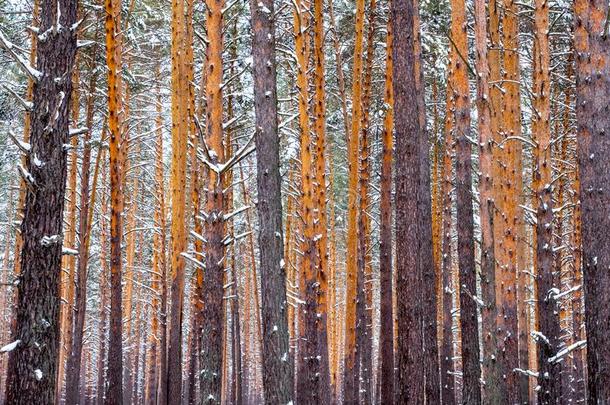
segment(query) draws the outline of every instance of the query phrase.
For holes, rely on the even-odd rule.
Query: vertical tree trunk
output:
[[[371,230],[370,217],[367,213],[370,203],[369,191],[370,187],[371,171],[369,160],[370,150],[369,133],[371,96],[372,90],[372,74],[375,45],[376,1],[372,0],[369,6],[368,15],[369,21],[367,39],[366,62],[364,68],[361,127],[360,133],[359,186],[358,249],[358,270],[359,274],[357,286],[358,294],[362,294],[363,299],[357,301],[358,323],[357,329],[358,335],[357,351],[360,357],[361,385],[358,391],[364,403],[372,403],[372,322],[373,300],[373,286],[370,247],[371,243]]]
[[[289,350],[289,336],[288,332],[284,250],[283,243],[281,193],[281,181],[279,169],[279,143],[277,123],[277,94],[276,85],[274,4],[272,0],[264,0],[258,3],[251,1],[253,40],[252,46],[253,66],[257,161],[257,177],[259,229],[258,239],[260,248],[263,343],[263,378],[264,398],[266,404],[289,403],[293,400],[294,369]]]
[[[100,335],[99,336],[99,346],[97,367],[98,369],[97,387],[96,391],[97,397],[96,405],[103,405],[104,399],[105,375],[104,371],[107,357],[107,340],[109,327],[107,321],[108,318],[106,308],[108,304],[110,286],[109,283],[109,272],[107,259],[108,245],[107,229],[109,224],[107,219],[108,215],[109,199],[107,198],[108,190],[108,176],[107,165],[103,162],[101,171],[102,183],[104,186],[100,200],[100,215],[99,219],[100,235],[100,274],[98,287],[100,291],[99,324]]]
[[[472,148],[470,140],[470,107],[469,88],[466,61],[461,58],[468,56],[467,32],[465,2],[461,0],[453,0],[451,4],[451,35],[457,57],[454,58],[454,80],[453,87],[456,151],[456,190],[458,254],[460,297],[460,308],[462,363],[462,403],[471,404],[481,404],[479,343],[476,277],[474,243],[474,235],[472,185],[472,167],[471,158]]]
[[[49,31],[46,41],[38,42],[36,67],[27,72],[33,82],[33,101],[30,139],[32,159],[27,162],[27,167],[20,166],[20,170],[27,183],[24,218],[21,227],[23,243],[20,262],[21,268],[17,296],[16,320],[13,331],[13,341],[18,342],[9,355],[6,394],[7,403],[16,404],[41,403],[53,403],[55,399],[60,337],[59,332],[59,280],[61,269],[62,241],[62,219],[67,168],[66,151],[63,145],[68,142],[69,107],[71,103],[72,84],[71,80],[76,54],[76,31],[64,27],[71,27],[76,23],[77,1],[71,0],[54,1],[46,0],[42,2],[40,31]],[[68,79],[56,81],[57,76]]]
[[[420,159],[428,157],[420,156],[420,138],[423,134],[419,118],[419,103],[413,101],[413,97],[418,97],[416,84],[414,23],[415,17],[414,3],[410,0],[394,0],[391,6],[391,17],[394,30],[403,34],[396,36],[393,45],[393,80],[396,145],[396,155],[402,157],[396,160],[396,233],[401,236],[397,239],[397,303],[398,335],[397,359],[398,363],[397,388],[397,403],[420,403],[424,401],[424,385],[423,348],[422,279],[419,270],[420,261],[419,250],[412,247],[419,246],[419,222],[426,219],[419,218],[418,207],[420,172]]]
[[[91,230],[91,216],[90,212],[94,205],[95,199],[95,189],[91,193],[89,184],[91,151],[91,146],[90,142],[94,115],[94,96],[96,91],[97,74],[91,66],[91,75],[88,92],[87,108],[85,125],[88,129],[85,135],[80,179],[81,181],[79,219],[79,228],[78,233],[80,240],[78,252],[75,298],[75,309],[73,327],[68,333],[72,333],[72,346],[69,351],[66,368],[66,395],[65,400],[67,404],[78,403],[78,389],[80,382],[80,374],[83,344],[83,333],[85,322],[87,295],[86,287],[89,255],[89,246]],[[98,156],[102,153],[100,148]]]
[[[424,81],[424,76],[422,64],[422,49],[420,35],[419,2],[414,2],[414,16],[413,29],[414,33],[415,77],[416,92],[418,107],[419,127],[422,132],[419,138],[419,166],[418,214],[419,270],[422,279],[423,311],[422,315],[424,350],[425,396],[426,403],[440,403],[440,393],[438,339],[436,319],[437,311],[437,285],[433,249],[430,174],[430,147],[426,127],[426,111]]]
[[[325,91],[324,24],[324,0],[314,0],[313,29],[313,62],[314,66],[313,79],[314,83],[313,108],[314,121],[313,130],[313,135],[315,147],[314,159],[315,173],[313,196],[316,209],[314,213],[314,228],[317,253],[317,277],[318,287],[316,315],[317,353],[320,359],[320,397],[322,401],[330,402],[330,381],[328,337],[329,323],[328,317],[329,307],[328,237],[327,224],[326,169],[326,108]]]
[[[224,328],[223,293],[223,276],[225,264],[224,233],[224,203],[222,173],[209,167],[206,174],[206,198],[204,231],[206,242],[204,248],[206,252],[203,291],[205,303],[202,316],[203,322],[201,340],[201,399],[203,404],[212,404],[221,403],[221,380],[223,365],[222,361]],[[222,56],[223,48],[223,0],[207,0],[207,19],[206,24],[209,43],[206,50],[206,94],[207,98],[206,145],[212,165],[217,167],[224,162],[223,131],[223,105],[222,92],[223,70]]]
[[[482,296],[485,306],[482,312],[483,360],[483,377],[485,381],[483,388],[483,400],[487,403],[497,403],[507,398],[506,385],[503,378],[503,358],[499,353],[497,328],[499,315],[498,306],[501,302],[496,299],[498,292],[496,278],[500,279],[501,261],[504,254],[500,243],[503,236],[498,221],[494,221],[497,213],[499,218],[504,204],[500,194],[500,186],[503,176],[501,172],[501,149],[492,146],[501,143],[501,133],[503,129],[503,119],[502,114],[503,102],[502,87],[489,84],[500,80],[501,65],[500,42],[500,5],[497,0],[491,0],[489,4],[489,31],[490,45],[487,49],[485,13],[485,5],[479,1],[475,4],[475,17],[477,60],[478,64],[477,71],[480,75],[484,75],[484,63],[488,64],[489,105],[490,114],[489,121],[490,133],[485,146],[486,154],[481,156],[491,160],[487,176],[481,186],[489,187],[488,192],[493,193],[485,202],[481,195],[481,222],[482,230],[490,231],[486,228],[491,226],[491,232],[484,241],[487,253],[482,256]],[[478,76],[479,89],[483,89],[486,83],[482,81],[482,76]],[[488,217],[484,223],[484,209],[487,210]],[[480,115],[485,113],[484,108],[477,112]],[[479,127],[480,136],[485,133]],[[482,163],[486,164],[487,160],[483,158]],[[485,175],[482,166],[481,173]],[[479,101],[483,95],[479,94]]]
[[[380,350],[381,374],[377,376],[381,381],[381,403],[390,405],[394,403],[394,337],[392,296],[393,298],[392,267],[392,169],[393,147],[393,83],[392,79],[393,69],[392,49],[393,41],[392,22],[390,18],[387,25],[385,85],[384,101],[385,109],[383,136],[380,202],[380,302]]]
[[[443,240],[442,247],[442,286],[443,292],[442,297],[443,329],[440,361],[441,375],[441,395],[443,404],[454,405],[456,400],[455,385],[455,372],[453,326],[453,302],[454,290],[452,282],[452,219],[453,205],[452,201],[454,140],[453,136],[454,112],[453,84],[454,80],[453,75],[455,53],[450,50],[448,67],[444,133],[444,145],[442,175],[442,236]]]
[[[550,85],[549,68],[550,62],[548,33],[549,15],[548,4],[543,0],[537,0],[535,5],[534,24],[533,99],[532,132],[536,145],[534,149],[534,169],[533,190],[535,194],[536,220],[535,231],[535,272],[537,276],[536,291],[540,335],[536,336],[538,347],[539,372],[538,383],[538,400],[540,404],[559,404],[562,390],[560,376],[561,364],[551,359],[559,349],[560,335],[558,314],[559,310],[554,282],[559,279],[554,277],[553,222],[552,178],[551,155],[550,122]]]
[[[574,39],[576,62],[576,107],[578,130],[578,161],[580,180],[580,197],[582,214],[582,254],[585,304],[585,319],[587,334],[587,371],[588,379],[587,402],[593,404],[602,404],[610,398],[610,347],[607,343],[607,338],[610,334],[610,297],[607,292],[610,288],[610,237],[607,230],[610,226],[610,159],[610,119],[607,100],[610,93],[610,50],[607,27],[608,2],[599,0],[591,1],[577,0],[575,4],[575,34]]]
[[[358,354],[356,348],[356,327],[357,273],[358,241],[357,237],[358,219],[358,201],[359,143],[362,109],[362,85],[364,22],[365,0],[356,0],[354,60],[353,65],[352,98],[352,121],[348,144],[348,199],[346,257],[346,311],[344,356],[345,360],[343,379],[343,398],[346,403],[354,403],[358,397],[359,374],[357,364]]]
[[[497,285],[500,291],[498,326],[499,357],[503,367],[502,373],[506,376],[507,398],[509,403],[515,403],[520,400],[519,377],[514,371],[519,366],[518,349],[517,290],[517,273],[522,270],[517,268],[518,242],[521,226],[519,205],[521,200],[522,189],[521,170],[521,144],[517,137],[521,136],[520,83],[518,45],[518,6],[514,0],[508,0],[505,5],[502,34],[502,42],[504,53],[504,75],[503,79],[504,101],[502,110],[504,129],[502,155],[502,170],[499,199],[503,200],[502,219],[498,224],[503,238],[501,244],[505,253],[499,257],[500,275]]]
[[[109,111],[108,124],[110,132],[110,186],[111,190],[110,259],[110,281],[111,285],[110,320],[107,374],[107,389],[104,403],[110,405],[121,403],[123,398],[122,379],[123,370],[122,351],[122,255],[121,251],[122,229],[123,194],[122,168],[124,160],[122,142],[121,88],[122,89],[121,77],[122,63],[121,65],[122,41],[120,17],[121,5],[121,0],[105,0],[106,55],[108,70],[108,107]]]
[[[481,293],[483,304],[481,311],[483,347],[483,378],[485,382],[483,386],[483,399],[492,403],[496,403],[501,400],[499,385],[502,384],[498,373],[496,328],[497,320],[495,271],[496,267],[495,258],[493,221],[495,212],[494,199],[494,178],[493,174],[494,144],[492,129],[492,103],[498,101],[496,92],[496,99],[490,100],[490,57],[487,48],[487,20],[484,0],[475,0],[474,6],[475,22],[475,47],[477,78],[477,95],[476,102],[477,108],[479,143],[479,188],[481,236]],[[491,59],[494,63],[498,63],[495,59]]]

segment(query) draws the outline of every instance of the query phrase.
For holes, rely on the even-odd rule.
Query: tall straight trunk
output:
[[[371,225],[370,217],[366,212],[370,204],[370,186],[371,170],[369,161],[370,149],[369,133],[371,96],[372,90],[372,75],[375,44],[374,40],[376,19],[376,1],[372,0],[369,6],[368,15],[369,22],[367,36],[366,62],[364,68],[361,128],[360,134],[359,185],[359,210],[360,214],[358,220],[358,269],[359,273],[357,290],[358,294],[362,293],[363,299],[357,302],[358,322],[357,330],[358,334],[357,350],[360,358],[361,384],[359,391],[363,403],[371,403],[373,390],[372,381],[372,334],[373,284],[370,248],[371,244]]]
[[[534,149],[534,169],[533,190],[535,194],[536,220],[535,231],[535,273],[537,277],[536,290],[539,325],[538,329],[542,336],[537,336],[539,366],[538,391],[538,400],[540,404],[559,404],[561,397],[561,364],[552,359],[560,345],[559,308],[554,287],[557,278],[554,277],[553,228],[553,212],[550,121],[550,62],[548,33],[549,19],[548,4],[542,0],[537,0],[535,5],[534,22],[533,104],[534,110],[532,117],[532,132],[536,145]]]
[[[213,165],[218,166],[224,162],[223,131],[223,102],[222,93],[223,71],[222,55],[223,49],[223,16],[224,0],[207,0],[207,19],[206,24],[209,43],[206,49],[206,92],[207,102],[206,137],[205,141],[212,167],[208,168],[206,175],[206,198],[204,232],[206,241],[203,248],[206,252],[203,289],[204,307],[202,316],[203,320],[201,342],[201,398],[204,404],[221,403],[223,358],[224,316],[223,306],[223,276],[225,265],[224,228],[224,204],[222,172],[213,170]]]
[[[171,48],[172,70],[171,77],[172,153],[171,176],[171,207],[172,211],[171,234],[171,279],[170,318],[167,326],[168,330],[167,355],[167,402],[181,400],[182,380],[182,328],[185,278],[185,261],[181,255],[186,249],[187,238],[185,213],[186,201],[186,177],[188,128],[187,105],[184,101],[187,97],[187,85],[185,75],[185,55],[187,44],[185,34],[185,26],[191,22],[185,20],[184,0],[172,0],[172,37]]]
[[[493,172],[494,144],[492,129],[492,100],[490,100],[490,61],[488,57],[487,42],[487,20],[484,0],[475,0],[474,6],[475,24],[475,47],[477,78],[477,94],[476,101],[478,122],[479,146],[479,187],[481,239],[481,293],[483,304],[481,311],[481,324],[483,343],[483,358],[482,363],[484,384],[483,389],[483,399],[494,403],[500,400],[498,387],[501,383],[496,360],[497,340],[496,332],[497,318],[495,271],[496,267],[495,257],[493,225],[495,208],[494,203],[494,181]]]
[[[257,161],[257,178],[259,229],[258,238],[260,249],[263,346],[263,377],[264,399],[266,404],[289,403],[293,398],[294,369],[289,350],[289,342],[283,237],[282,226],[281,188],[277,110],[277,86],[276,82],[274,5],[272,0],[263,0],[259,3],[251,2],[253,38],[252,48],[253,66]]]
[[[106,362],[108,327],[107,320],[108,318],[106,308],[108,305],[110,285],[109,284],[109,273],[107,257],[108,247],[108,235],[107,237],[109,199],[107,198],[108,190],[108,172],[106,163],[102,163],[101,176],[104,187],[101,192],[99,224],[100,230],[100,267],[99,288],[100,292],[99,321],[99,345],[97,367],[98,373],[96,393],[97,397],[96,405],[102,405],[104,401],[105,374],[104,371]]]
[[[475,4],[476,53],[477,57],[478,87],[480,93],[487,82],[489,93],[489,136],[484,147],[486,152],[482,157],[486,157],[492,162],[482,159],[483,165],[489,163],[487,174],[480,168],[485,180],[481,185],[486,187],[487,195],[486,202],[481,195],[481,228],[487,236],[483,241],[481,269],[482,279],[482,297],[485,306],[482,311],[483,361],[483,400],[487,403],[497,403],[507,398],[506,385],[503,378],[503,358],[499,354],[497,329],[499,313],[498,308],[499,303],[496,278],[500,276],[500,260],[504,257],[500,242],[503,235],[494,215],[503,208],[503,201],[500,192],[502,178],[500,157],[502,149],[493,147],[501,142],[501,133],[503,129],[503,119],[502,115],[503,99],[502,88],[488,83],[500,81],[501,64],[500,41],[500,5],[497,0],[491,0],[489,4],[489,33],[490,45],[487,49],[485,4],[479,0]],[[488,81],[482,81],[485,74],[485,63],[488,67]],[[485,109],[480,107],[479,116],[485,113]],[[486,133],[479,128],[480,136]],[[478,94],[478,101],[484,95]],[[487,219],[482,215],[488,214]]]
[[[156,84],[156,115],[155,169],[155,186],[159,194],[154,214],[155,230],[153,237],[153,248],[151,284],[152,293],[151,320],[151,330],[149,336],[149,354],[145,403],[157,404],[159,381],[161,374],[159,367],[165,352],[165,347],[159,344],[160,338],[159,330],[165,328],[160,328],[160,319],[163,309],[160,304],[161,296],[165,279],[165,268],[164,213],[163,148],[163,118],[161,113],[162,103],[159,83]],[[156,80],[160,81],[160,64],[158,63],[155,68]]]
[[[33,158],[28,161],[26,167],[20,166],[20,170],[27,184],[24,217],[21,226],[22,247],[20,260],[21,268],[17,293],[16,321],[13,327],[13,341],[18,342],[14,350],[10,352],[7,368],[6,395],[7,403],[21,404],[36,403],[53,403],[55,399],[60,337],[59,319],[60,303],[59,299],[62,246],[62,219],[67,169],[67,155],[63,145],[68,142],[69,109],[72,96],[72,84],[71,80],[76,54],[76,29],[57,29],[58,26],[71,27],[76,23],[77,1],[73,0],[52,1],[44,0],[41,6],[40,30],[50,32],[45,41],[39,41],[36,53],[36,68],[30,68],[26,73],[34,81],[29,153]],[[12,45],[4,43],[3,47],[13,54]],[[68,79],[56,81],[57,76]]]
[[[419,270],[420,260],[419,249],[412,249],[419,244],[420,223],[426,218],[419,218],[418,208],[420,172],[420,159],[428,157],[421,156],[420,139],[424,133],[419,121],[419,102],[413,102],[413,98],[418,96],[416,83],[414,23],[416,11],[412,0],[394,0],[391,6],[391,17],[394,30],[403,34],[394,38],[393,49],[393,80],[396,145],[396,155],[402,158],[396,160],[396,233],[401,236],[397,240],[397,308],[398,330],[397,357],[398,364],[397,387],[397,403],[420,403],[424,401],[424,389],[425,383],[423,361],[423,314],[422,279]]]
[[[327,207],[326,180],[326,113],[324,40],[324,0],[314,0],[313,27],[313,62],[314,66],[313,79],[314,83],[313,106],[314,121],[312,134],[315,146],[314,154],[315,176],[313,187],[314,204],[317,210],[314,214],[314,228],[317,253],[317,281],[319,285],[318,290],[316,307],[317,326],[316,330],[317,338],[317,352],[320,357],[320,381],[321,399],[326,402],[330,401],[329,337],[329,290]]]
[[[351,130],[348,143],[348,172],[349,176],[348,191],[346,259],[346,302],[345,307],[346,315],[345,328],[343,388],[343,398],[346,403],[354,403],[358,397],[358,387],[359,377],[356,366],[358,355],[356,348],[356,327],[357,273],[358,241],[357,237],[358,219],[358,208],[359,142],[359,137],[361,128],[363,75],[363,49],[365,0],[356,0],[354,55],[352,89],[352,103]]]
[[[453,159],[455,142],[453,136],[454,113],[453,82],[453,69],[455,53],[450,51],[448,72],[444,130],[444,144],[441,193],[442,217],[442,282],[442,308],[443,328],[440,360],[441,396],[443,404],[454,405],[456,400],[455,385],[454,337],[453,328],[453,300],[454,292],[452,276],[452,220],[453,204],[452,200],[453,178]]]
[[[75,291],[76,287],[76,259],[74,255],[67,255],[62,257],[62,268],[67,270],[60,273],[60,296],[65,304],[60,310],[61,323],[60,330],[61,341],[60,345],[59,364],[57,376],[57,402],[61,401],[67,362],[71,349],[73,337],[72,331],[74,323]],[[78,163],[77,155],[78,143],[78,137],[71,137],[67,181],[67,208],[65,218],[67,226],[64,238],[64,246],[70,249],[76,249],[77,217],[77,205],[78,195],[77,191]],[[73,83],[73,91],[70,109],[71,121],[74,126],[78,125],[80,110],[80,72],[77,55],[75,62],[75,67],[71,79]],[[79,11],[77,9],[77,18]]]
[[[588,380],[587,403],[604,404],[610,397],[610,346],[606,343],[610,332],[610,296],[606,293],[610,288],[610,236],[607,231],[610,226],[610,140],[608,136],[610,129],[610,119],[607,100],[610,93],[610,50],[607,27],[608,2],[598,0],[586,2],[579,0],[575,2],[575,34],[574,39],[576,62],[576,108],[578,131],[578,161],[580,180],[580,194],[582,222],[582,253],[587,341],[587,370]]]
[[[431,198],[431,175],[429,155],[430,151],[429,140],[426,129],[426,111],[423,67],[422,66],[422,48],[420,34],[419,2],[414,1],[414,16],[413,29],[414,41],[416,100],[418,108],[419,127],[422,135],[418,137],[419,145],[419,154],[418,225],[419,259],[418,270],[422,279],[423,311],[422,315],[424,350],[425,396],[426,403],[440,403],[440,392],[438,338],[436,318],[437,314],[437,284],[433,248]]]
[[[122,65],[121,61],[122,45],[121,24],[120,20],[121,0],[105,0],[106,56],[108,71],[108,125],[110,132],[109,150],[110,164],[111,213],[110,228],[110,276],[111,290],[109,340],[107,374],[107,390],[105,396],[105,404],[110,405],[119,403],[123,400],[122,378],[123,370],[122,351],[122,255],[121,251],[122,229],[123,195],[123,172],[124,157],[122,144],[121,81],[121,75]]]
[[[393,147],[393,86],[392,82],[393,66],[392,52],[393,38],[392,22],[390,18],[387,25],[385,85],[384,102],[386,108],[384,119],[382,157],[380,203],[380,297],[380,344],[379,353],[381,365],[381,374],[377,377],[381,382],[381,404],[394,404],[394,335],[393,320],[394,316],[392,302],[393,291],[392,274],[392,169]]]
[[[519,367],[518,348],[517,290],[517,273],[523,269],[517,269],[517,252],[521,227],[520,210],[518,206],[521,200],[522,189],[521,170],[521,144],[517,137],[521,136],[521,123],[518,43],[518,7],[516,1],[508,0],[505,4],[502,32],[502,43],[504,51],[504,74],[503,79],[504,101],[502,110],[504,129],[504,134],[502,153],[502,170],[499,199],[504,200],[504,205],[501,209],[503,221],[497,223],[503,238],[501,245],[505,251],[498,259],[500,266],[500,275],[497,285],[499,289],[499,307],[498,328],[499,356],[501,360],[507,389],[508,403],[515,403],[520,400],[519,377],[514,370]]]
[[[454,76],[453,87],[456,152],[456,189],[458,256],[460,295],[460,310],[462,362],[462,402],[469,404],[481,403],[479,344],[478,319],[476,277],[474,243],[474,222],[473,215],[471,146],[470,137],[470,102],[468,76],[466,62],[460,58],[468,53],[465,1],[461,0],[452,0],[451,5],[451,30],[452,42],[458,57],[454,57],[453,72]]]
[[[78,250],[75,297],[75,307],[73,327],[71,331],[72,337],[72,345],[70,349],[66,367],[66,394],[65,401],[69,404],[78,402],[78,388],[80,383],[82,351],[83,347],[83,333],[85,322],[87,296],[86,288],[89,254],[89,245],[91,233],[91,215],[95,200],[95,188],[91,192],[89,183],[91,151],[91,129],[93,125],[94,111],[94,95],[96,91],[97,73],[91,69],[91,76],[89,84],[85,127],[89,128],[85,135],[80,178],[81,182],[80,194],[81,198],[79,213],[79,228],[78,233],[80,240]],[[100,149],[96,166],[96,175],[99,164]]]

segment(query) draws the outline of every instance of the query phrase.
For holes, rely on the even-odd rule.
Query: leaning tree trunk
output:
[[[21,254],[21,273],[19,278],[16,317],[13,333],[13,339],[16,345],[9,357],[7,381],[7,404],[41,404],[54,403],[59,350],[59,279],[61,271],[62,239],[62,223],[67,165],[65,144],[69,142],[69,109],[72,91],[72,74],[76,52],[76,28],[77,0],[44,0],[41,6],[41,21],[39,32],[47,32],[45,41],[38,41],[36,68],[23,66],[34,83],[28,168],[19,167],[27,185],[24,216],[21,227],[23,242]],[[13,55],[12,45],[5,42],[3,37],[4,46]]]
[[[585,318],[587,338],[587,371],[588,379],[587,402],[593,404],[605,404],[610,397],[610,346],[607,341],[610,331],[610,271],[610,235],[607,231],[610,227],[610,122],[608,99],[610,92],[610,42],[607,31],[608,2],[604,0],[583,1],[577,0],[575,4],[575,28],[574,42],[576,54],[576,90],[577,94],[576,109],[578,128],[578,160],[580,180],[580,193],[582,224],[582,252],[585,304]]]
[[[287,308],[282,221],[281,188],[277,110],[274,9],[273,0],[263,0],[259,2],[251,1],[253,40],[252,45],[255,113],[256,120],[257,177],[259,229],[259,246],[265,248],[259,250],[260,257],[263,341],[263,380],[264,398],[266,404],[290,403],[293,398],[294,369],[289,350],[289,338],[287,316]]]

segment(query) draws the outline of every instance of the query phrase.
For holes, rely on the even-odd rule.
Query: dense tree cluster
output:
[[[608,0],[503,0],[356,0],[353,4],[332,0],[91,0],[0,0],[0,325],[0,404],[334,404],[524,404],[610,403],[610,116],[610,42],[608,38]]]

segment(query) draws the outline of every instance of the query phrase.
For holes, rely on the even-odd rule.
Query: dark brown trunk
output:
[[[251,1],[253,40],[252,48],[254,87],[257,160],[257,177],[259,229],[258,239],[260,248],[260,257],[262,312],[263,379],[264,399],[266,404],[290,403],[293,399],[294,371],[292,359],[289,353],[289,338],[287,317],[286,284],[286,272],[283,255],[282,207],[281,202],[281,180],[279,170],[279,144],[277,122],[277,99],[276,82],[274,9],[273,0],[262,0],[262,2]]]
[[[30,135],[30,158],[25,166],[20,169],[26,180],[27,186],[24,217],[21,226],[23,245],[21,252],[21,272],[18,285],[16,314],[12,337],[17,346],[9,354],[6,388],[6,401],[11,404],[38,404],[53,403],[55,398],[59,348],[59,279],[61,270],[63,214],[67,165],[65,144],[68,143],[69,108],[71,104],[72,86],[71,78],[76,54],[76,30],[71,28],[76,23],[77,0],[44,0],[41,5],[40,32],[48,32],[46,41],[38,41],[36,70],[29,72],[34,81],[33,96],[32,125]]]
[[[424,403],[424,389],[425,383],[423,361],[423,288],[420,270],[419,249],[414,249],[419,243],[421,229],[418,224],[425,221],[418,211],[418,202],[420,198],[420,160],[428,156],[421,156],[420,139],[424,133],[421,127],[419,117],[419,103],[413,102],[413,98],[418,96],[416,84],[414,22],[415,12],[413,0],[394,0],[391,6],[391,16],[394,31],[402,34],[396,36],[393,46],[393,78],[396,148],[396,172],[395,176],[396,198],[397,270],[397,307],[398,331],[397,354],[397,403]]]
[[[456,223],[458,244],[457,249],[459,276],[459,291],[461,338],[462,380],[462,404],[480,404],[481,400],[479,346],[477,297],[474,240],[473,197],[472,199],[472,165],[471,161],[472,147],[470,140],[470,104],[468,76],[466,62],[461,57],[468,54],[466,12],[465,2],[461,0],[451,1],[452,11],[451,34],[456,56],[453,61],[453,93],[456,151],[456,198],[457,218]]]
[[[441,388],[442,404],[452,405],[456,402],[455,387],[455,373],[453,327],[453,302],[454,290],[452,281],[452,222],[453,204],[452,199],[453,179],[453,164],[454,146],[452,124],[453,126],[453,112],[452,81],[451,73],[448,74],[447,93],[443,163],[441,179],[442,183],[442,253],[442,308],[443,330],[440,362],[441,374]],[[452,68],[451,65],[455,56],[450,56],[449,72]]]
[[[393,108],[392,75],[392,49],[393,37],[391,20],[387,26],[386,84],[384,100],[387,104],[384,121],[381,177],[380,206],[380,295],[380,371],[378,378],[381,403],[390,405],[394,403],[394,327],[392,271],[392,162],[393,136]]]
[[[607,341],[610,331],[610,271],[610,235],[608,231],[610,227],[610,121],[608,98],[610,94],[610,42],[607,31],[608,2],[604,0],[585,1],[577,0],[574,5],[575,19],[574,39],[576,66],[576,111],[578,130],[578,161],[580,180],[580,193],[582,224],[582,253],[587,343],[587,373],[588,379],[587,402],[591,404],[604,404],[610,399],[610,346]]]

